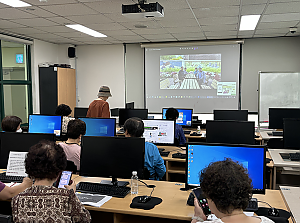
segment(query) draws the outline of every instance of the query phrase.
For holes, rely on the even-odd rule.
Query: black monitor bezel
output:
[[[129,109],[123,108],[125,109],[121,108],[119,110],[119,126],[123,126],[125,122],[128,118],[125,120],[124,119],[124,123],[120,123],[120,114],[123,113],[121,112],[126,110],[131,111],[135,111],[133,110],[138,111],[147,111],[147,113],[146,120],[148,117],[148,109]],[[131,116],[134,117],[138,117],[136,116]],[[130,116],[129,118],[131,118]],[[143,119],[142,117],[141,119]]]
[[[114,136],[116,136],[116,119],[114,118],[110,118],[96,117],[79,117],[77,118],[81,120],[82,118],[89,119],[114,119],[114,127],[115,131],[114,132]]]
[[[83,117],[82,116],[75,114],[77,113],[76,110],[87,109],[88,112],[88,108],[84,107],[74,107],[74,118],[78,119],[79,117]],[[85,115],[85,117],[86,117],[86,116]]]
[[[28,133],[32,133],[30,131],[30,122],[29,124],[30,120],[30,116],[32,115],[37,116],[56,116],[61,117],[60,131],[60,135],[56,135],[57,138],[58,136],[58,138],[62,136],[63,135],[62,132],[63,116],[56,115],[52,115],[36,114],[29,114],[28,117]],[[43,134],[52,134],[50,133],[40,133]]]
[[[158,119],[143,119],[144,122],[144,120],[155,121],[163,121],[174,122],[174,139],[173,143],[152,143],[156,145],[167,146],[175,146],[175,141],[176,135],[175,137],[176,125],[176,121],[174,120]]]
[[[294,111],[298,110],[299,112],[299,117],[297,117],[298,118],[300,118],[300,108],[269,108],[269,114],[268,112],[269,118],[269,124],[268,128],[271,129],[283,129],[283,121],[282,119],[282,124],[277,126],[276,125],[276,121],[274,126],[274,118],[272,119],[270,119],[270,115],[271,117],[273,112],[273,115],[275,111],[280,111],[282,112],[284,110],[294,110]],[[296,118],[296,117],[283,117],[283,119],[286,118]]]
[[[186,143],[186,150],[188,153],[188,149],[189,145],[204,145],[219,146],[238,147],[258,148],[262,148],[264,149],[263,168],[263,187],[265,187],[261,190],[252,190],[252,194],[265,194],[266,188],[266,153],[267,149],[266,146],[260,145],[253,145],[239,144],[235,144],[217,143],[213,143],[197,142]],[[186,154],[186,158],[185,175],[185,188],[187,189],[191,189],[200,186],[189,185],[188,182],[188,154]]]
[[[286,126],[286,121],[292,121],[294,124],[295,122],[296,121],[300,123],[300,118],[284,118],[283,121],[283,145],[284,149],[296,150],[300,150],[300,146],[298,147],[293,147],[285,145],[287,144],[287,140],[286,142],[287,139],[286,137],[287,133]],[[300,134],[299,136],[299,146],[300,144]],[[299,130],[300,132],[300,129]]]
[[[248,110],[213,110],[214,120],[227,120],[242,121],[248,121]],[[247,118],[245,119],[221,119],[217,117],[219,119],[216,119],[216,113],[217,115],[217,116],[221,114],[219,113],[223,113],[223,114],[227,113],[231,113],[232,112],[234,114],[238,113],[244,115],[242,116],[247,115],[245,117]],[[218,113],[220,114],[217,114]]]
[[[134,109],[134,102],[129,102],[125,104],[125,109]],[[132,107],[131,108],[131,106],[132,106]]]
[[[193,120],[192,122],[193,116],[193,109],[191,108],[173,108],[177,110],[177,111],[180,110],[191,110],[192,111],[191,116],[191,125],[185,125],[177,124],[179,125],[186,128],[191,128],[192,126],[192,124]],[[166,110],[170,108],[163,108],[162,109],[162,118],[164,119],[163,113],[164,109],[166,109]]]

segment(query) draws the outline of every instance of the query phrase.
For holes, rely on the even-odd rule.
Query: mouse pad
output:
[[[140,198],[140,196],[133,198],[131,205],[130,203],[130,208],[135,208],[147,210],[153,209],[154,207],[162,202],[162,199],[157,197],[151,197],[151,200],[145,203],[140,203],[138,202]]]
[[[279,217],[287,219],[291,216],[290,212],[280,209],[276,209],[279,211],[279,215],[278,217],[268,216],[268,211],[270,208],[263,207],[259,207],[258,210],[259,211],[254,212],[259,216],[265,216],[269,218],[275,218],[275,219]]]

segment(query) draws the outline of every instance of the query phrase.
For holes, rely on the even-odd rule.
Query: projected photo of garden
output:
[[[217,85],[220,80],[221,82],[221,54],[192,54],[190,55],[166,55],[160,56],[160,89],[217,89]]]

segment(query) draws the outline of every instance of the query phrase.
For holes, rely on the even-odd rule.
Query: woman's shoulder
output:
[[[270,219],[266,217],[262,216],[258,216],[256,217],[261,219],[261,223],[273,223],[275,222]]]

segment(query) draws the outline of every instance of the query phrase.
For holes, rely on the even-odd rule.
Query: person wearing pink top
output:
[[[66,155],[68,161],[73,161],[76,166],[78,171],[80,168],[80,161],[81,147],[79,144],[83,135],[85,135],[86,131],[86,125],[84,121],[77,119],[73,120],[70,120],[68,124],[67,130],[67,134],[68,140],[59,144],[63,149]]]

